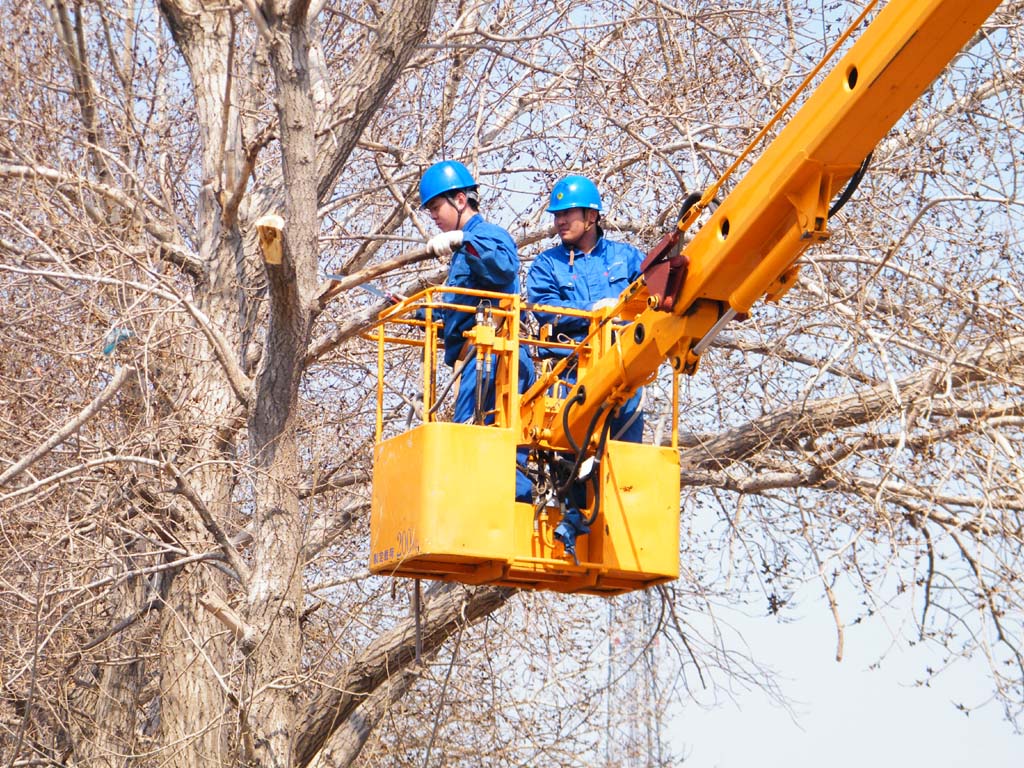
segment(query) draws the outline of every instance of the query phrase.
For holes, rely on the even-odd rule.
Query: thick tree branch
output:
[[[344,724],[364,700],[394,676],[402,673],[415,659],[416,642],[414,622],[411,618],[399,627],[376,640],[371,647],[353,661],[340,679],[317,697],[307,706],[296,733],[295,757],[297,766],[308,765],[335,731]],[[461,628],[471,624],[497,610],[515,593],[513,589],[488,587],[469,589],[451,584],[441,586],[433,598],[426,601],[421,619],[423,629],[422,648],[424,654],[432,653]]]
[[[850,395],[818,401],[800,402],[788,408],[782,408],[745,425],[706,439],[701,444],[687,447],[681,451],[681,464],[684,470],[694,470],[724,468],[769,446],[794,445],[810,437],[879,420],[898,409],[888,382]],[[996,379],[1015,380],[1015,376],[1007,369],[1019,367],[1024,361],[1024,336],[1017,336],[1004,340],[995,340],[984,347],[967,350],[956,358],[949,375],[951,387],[959,388],[973,382]],[[898,387],[904,402],[911,402],[921,392],[926,391],[933,376],[933,366],[900,380]],[[944,369],[947,365],[944,360],[940,364]]]
[[[363,701],[357,709],[351,713],[345,722],[338,727],[309,764],[309,768],[343,768],[353,764],[375,728],[394,703],[402,698],[409,690],[418,677],[414,670],[408,669],[390,677],[385,685],[379,687]]]
[[[377,36],[372,48],[360,57],[356,66],[340,88],[334,111],[341,115],[329,128],[322,146],[321,156],[326,155],[322,162],[317,196],[321,205],[328,199],[351,153],[357,144],[363,131],[415,51],[416,47],[425,37],[436,6],[435,0],[397,0],[376,28]]]

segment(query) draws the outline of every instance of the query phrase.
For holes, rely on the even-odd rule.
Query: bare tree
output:
[[[542,196],[567,171],[593,175],[611,210],[604,224],[642,247],[673,222],[683,197],[714,182],[860,9],[854,4],[751,3],[700,11],[658,2],[497,3],[397,0],[384,4],[179,0],[117,4],[46,1],[14,7],[0,21],[7,86],[0,93],[0,293],[0,534],[0,756],[7,765],[475,765],[485,753],[497,764],[673,765],[660,728],[668,704],[687,702],[692,686],[773,685],[714,617],[720,603],[784,617],[799,586],[816,580],[836,619],[838,656],[846,627],[896,603],[913,619],[909,642],[927,641],[955,657],[980,653],[990,661],[994,697],[1018,724],[1024,692],[1021,622],[1021,378],[1020,247],[1021,6],[1009,0],[879,149],[860,192],[834,219],[831,243],[808,254],[797,288],[722,338],[685,387],[681,578],[671,589],[610,602],[438,585],[425,590],[420,638],[410,615],[411,587],[365,573],[375,358],[360,336],[382,305],[360,283],[405,292],[445,274],[416,248],[428,231],[414,213],[416,183],[424,166],[443,156],[464,159],[481,180],[485,213],[511,229],[527,262],[547,235]],[[402,406],[387,418],[400,429],[416,386],[404,359],[387,361],[386,382]],[[282,261],[265,264],[254,223],[269,212],[285,219]],[[665,430],[667,391],[652,386],[648,408],[655,430]],[[329,294],[325,273],[349,275]]]

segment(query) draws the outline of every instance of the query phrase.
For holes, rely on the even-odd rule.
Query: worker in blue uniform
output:
[[[515,243],[506,230],[485,220],[479,213],[478,185],[467,167],[458,161],[443,161],[433,165],[424,172],[419,187],[421,204],[441,232],[427,241],[427,248],[438,258],[451,257],[446,286],[491,291],[518,295],[520,261]],[[495,390],[493,357],[488,371],[478,372],[476,354],[462,333],[473,328],[479,297],[447,293],[444,301],[467,306],[467,311],[440,310],[445,363],[456,369],[459,381],[452,420],[461,423],[472,423],[477,413],[477,375],[488,377],[482,383],[483,410],[490,411],[494,406]],[[520,348],[519,391],[524,392],[534,378],[532,363],[525,348]],[[530,501],[532,497],[532,482],[518,467],[516,473],[516,500]],[[525,465],[528,451],[521,448],[517,454],[517,464]],[[490,415],[484,423],[494,421]]]
[[[548,212],[552,213],[561,243],[539,254],[530,268],[527,279],[527,300],[533,304],[588,310],[614,305],[625,288],[640,275],[644,254],[632,245],[606,239],[599,222],[603,209],[598,189],[592,181],[584,176],[570,175],[557,182],[551,191]],[[578,561],[576,550],[576,537],[589,533],[592,522],[582,512],[587,500],[587,477],[569,480],[562,519],[553,534],[563,545],[566,552]],[[639,443],[643,434],[642,395],[640,390],[611,414],[610,438]],[[560,342],[580,342],[589,332],[589,319],[535,310],[535,316],[541,325],[551,324],[551,336]],[[570,382],[576,382],[577,371],[574,364],[563,375]]]
[[[530,268],[527,279],[527,296],[530,303],[587,310],[615,304],[622,291],[640,275],[644,254],[632,245],[607,239],[599,223],[603,209],[598,189],[592,181],[584,176],[570,175],[557,182],[551,192],[548,211],[554,215],[554,224],[562,243],[539,254]],[[612,414],[610,438],[632,442],[642,442],[643,416],[640,406],[642,395],[639,391]],[[589,330],[589,319],[542,312],[534,312],[540,325],[551,324],[553,339],[580,342]],[[573,383],[577,377],[574,366],[567,373],[566,378]]]

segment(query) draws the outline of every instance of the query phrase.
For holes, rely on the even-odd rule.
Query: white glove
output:
[[[616,296],[615,298],[606,298],[599,300],[592,305],[591,310],[598,311],[609,309],[617,305],[619,300]]]
[[[460,229],[447,232],[443,232],[430,238],[426,244],[427,250],[433,255],[437,257],[443,257],[451,254],[463,244],[463,233]]]

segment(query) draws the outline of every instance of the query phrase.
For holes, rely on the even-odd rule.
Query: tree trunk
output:
[[[230,9],[225,6],[210,8],[204,3],[164,1],[160,7],[191,72],[200,134],[203,184],[199,196],[197,239],[205,277],[195,287],[195,301],[214,327],[225,337],[230,348],[215,351],[209,336],[197,328],[177,359],[184,382],[176,406],[183,431],[177,464],[211,518],[226,527],[231,518],[235,478],[228,461],[240,417],[240,404],[227,373],[224,357],[239,351],[241,329],[237,265],[243,261],[242,241],[235,222],[222,220],[226,191],[242,166],[236,109],[232,108],[229,66],[234,30]],[[160,720],[163,743],[178,749],[171,762],[184,768],[233,763],[228,735],[235,729],[224,727],[228,705],[224,680],[229,659],[228,631],[199,602],[208,591],[230,596],[231,585],[225,576],[206,565],[194,565],[178,574],[168,595],[163,620]],[[184,520],[174,533],[190,552],[209,550],[213,542],[199,512],[192,504],[181,504]]]
[[[298,394],[316,308],[317,232],[315,115],[308,58],[309,48],[304,6],[299,5],[292,16],[270,14],[268,21],[273,32],[269,47],[271,65],[275,75],[282,156],[284,209],[287,213],[282,264],[266,265],[269,302],[269,328],[249,421],[250,448],[256,471],[256,502],[252,557],[254,565],[246,601],[246,618],[260,639],[258,649],[248,657],[248,720],[253,736],[249,761],[260,766],[291,766],[302,646],[299,620],[302,610],[302,531],[297,480],[301,471],[297,442]]]

